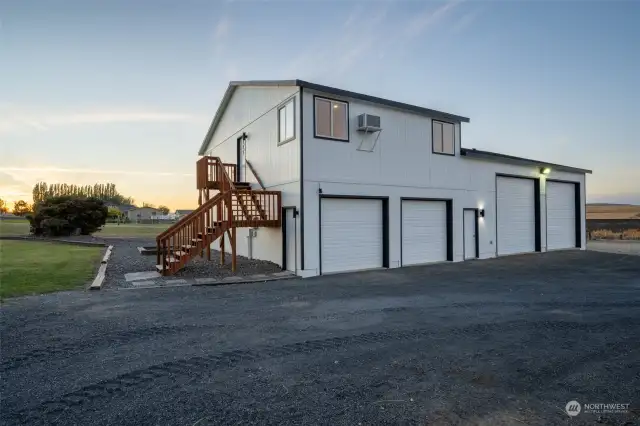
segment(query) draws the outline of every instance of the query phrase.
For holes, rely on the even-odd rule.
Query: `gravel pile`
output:
[[[155,271],[156,256],[144,256],[139,253],[137,247],[155,245],[155,240],[149,239],[117,238],[104,238],[106,243],[114,246],[108,265],[106,272],[103,288],[127,287],[132,287],[125,280],[124,274],[132,272],[140,272]]]
[[[103,288],[132,287],[132,283],[127,283],[125,279],[125,273],[155,271],[156,255],[141,255],[137,247],[146,246],[155,246],[155,240],[149,239],[136,239],[104,238],[105,243],[114,246],[108,266]],[[230,276],[247,276],[257,274],[279,273],[282,269],[274,263],[260,260],[251,260],[245,257],[237,256],[237,272],[233,273],[231,269],[231,254],[226,254],[224,266],[219,265],[220,253],[216,250],[211,250],[211,261],[207,260],[206,251],[203,258],[196,256],[190,259],[184,268],[170,278],[224,278]]]
[[[222,278],[230,276],[245,276],[259,274],[273,273],[283,271],[280,267],[274,263],[261,260],[251,260],[242,256],[236,256],[237,262],[237,270],[234,274],[231,269],[231,255],[227,253],[225,257],[225,264],[220,266],[220,251],[211,249],[211,261],[207,260],[206,251],[202,259],[198,256],[191,258],[184,268],[173,276],[180,277],[203,278],[207,277]]]

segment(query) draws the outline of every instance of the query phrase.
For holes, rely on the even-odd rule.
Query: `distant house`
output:
[[[122,214],[126,215],[127,212],[134,209],[137,209],[138,207],[134,205],[128,204],[122,204],[124,205],[116,204],[111,204],[109,203],[105,205],[109,208],[113,208],[119,210]]]
[[[193,212],[195,210],[176,210],[175,213],[178,219]]]
[[[161,211],[155,208],[145,207],[137,208],[128,210],[125,214],[128,219],[132,222],[137,222],[151,220],[156,218],[162,215]]]

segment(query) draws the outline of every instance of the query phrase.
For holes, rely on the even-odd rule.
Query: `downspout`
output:
[[[250,228],[249,231],[247,238],[248,242],[248,258],[251,260],[253,260],[253,234],[254,230]]]

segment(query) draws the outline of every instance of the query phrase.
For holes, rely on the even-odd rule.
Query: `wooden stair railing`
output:
[[[219,194],[204,203],[191,213],[180,220],[156,238],[157,248],[157,257],[156,268],[164,275],[170,275],[181,269],[188,260],[202,251],[205,247],[216,239],[231,226],[233,221],[230,198],[231,192]],[[222,208],[226,197],[230,201],[226,204],[229,208]]]
[[[263,182],[255,169],[252,164],[248,159],[245,159],[246,163],[249,167],[250,170],[263,191],[267,189],[266,188]],[[264,218],[265,215],[263,210],[260,205],[259,202],[253,193],[252,193],[251,197],[253,202],[257,208],[260,214],[260,216]]]
[[[219,157],[203,157],[196,163],[197,187],[200,192],[199,207],[157,236],[157,269],[164,275],[171,275],[178,271],[194,256],[202,255],[205,249],[210,260],[210,245],[220,238],[220,251],[221,263],[224,264],[224,250],[225,233],[229,234],[232,256],[232,271],[236,270],[236,227],[281,227],[281,191],[267,191],[252,165],[248,162],[249,167],[256,177],[262,189],[254,191],[248,182],[234,182],[237,168],[235,164],[223,163]],[[210,188],[219,189],[219,193],[209,200],[209,193]]]
[[[277,191],[254,191],[241,189],[220,193],[206,202],[156,237],[157,247],[157,257],[156,268],[164,275],[172,275],[182,268],[191,258],[200,254],[205,250],[209,253],[211,244],[220,238],[221,246],[221,262],[224,262],[224,233],[228,233],[231,241],[232,259],[232,268],[235,272],[235,227],[281,227],[281,193]],[[245,203],[246,199],[257,199],[256,203]]]

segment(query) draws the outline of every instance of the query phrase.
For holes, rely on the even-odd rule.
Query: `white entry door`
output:
[[[284,231],[285,245],[285,261],[286,269],[297,274],[297,257],[296,242],[297,238],[296,231],[296,227],[295,208],[285,208],[285,227]]]
[[[577,217],[575,209],[576,201],[575,195],[576,187],[574,183],[555,182],[547,181],[546,186],[547,237],[547,250],[571,248],[576,247],[576,223]]]
[[[463,218],[463,222],[464,244],[464,259],[473,259],[478,257],[476,248],[477,228],[476,210],[464,210]]]
[[[447,218],[446,201],[402,200],[402,266],[443,261],[447,261]]]
[[[329,198],[321,198],[321,218],[320,222],[321,252],[321,274],[383,267],[383,201],[376,199]]]
[[[496,194],[497,200],[497,255],[502,255],[531,252],[535,252],[535,237],[536,233],[535,208],[535,185],[533,179],[502,177],[498,177]]]

